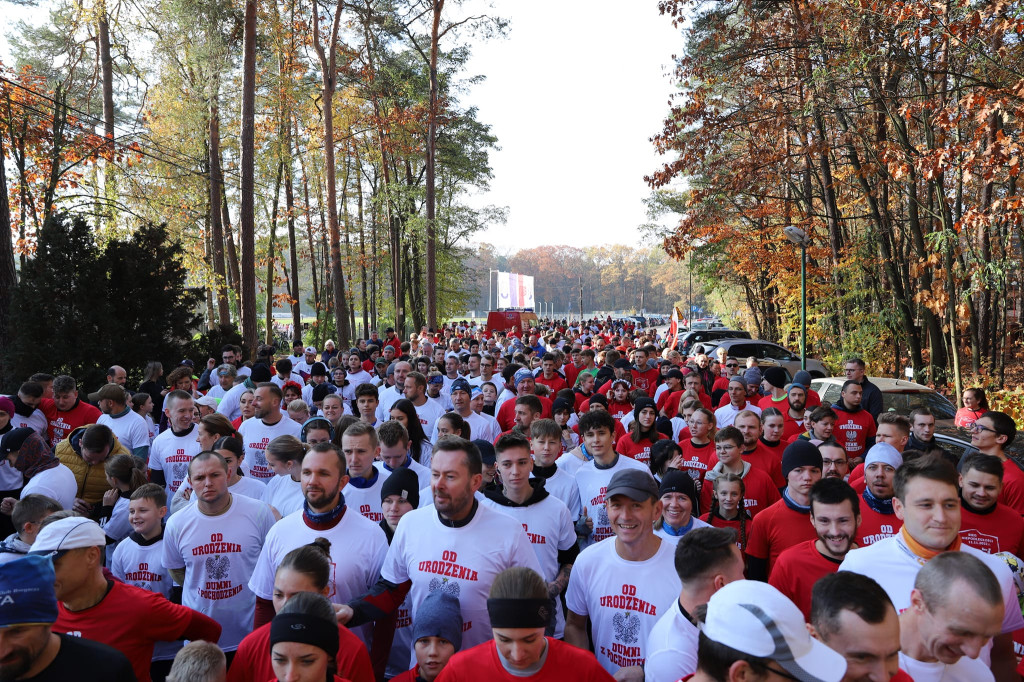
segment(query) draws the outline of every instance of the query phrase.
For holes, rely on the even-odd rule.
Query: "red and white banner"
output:
[[[520,308],[527,308],[531,309],[535,308],[534,289],[534,277],[513,273],[497,272],[498,294],[497,305],[498,309]]]

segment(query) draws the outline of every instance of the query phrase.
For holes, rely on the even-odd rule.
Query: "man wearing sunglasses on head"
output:
[[[1002,463],[1004,472],[1002,492],[998,501],[1009,506],[1024,516],[1024,470],[1006,455],[1005,451],[1014,441],[1016,434],[1016,425],[1011,417],[1002,412],[990,411],[977,419],[971,427],[971,445],[981,453],[997,457]]]

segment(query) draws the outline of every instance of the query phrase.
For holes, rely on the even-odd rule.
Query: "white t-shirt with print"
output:
[[[649,468],[629,457],[617,454],[617,461],[607,469],[598,469],[594,459],[580,466],[575,476],[582,510],[593,519],[593,532],[586,541],[587,545],[599,542],[613,535],[605,506],[605,492],[612,477],[616,472],[626,469],[637,469],[649,473]]]
[[[299,438],[301,433],[301,425],[284,415],[277,423],[270,425],[266,424],[263,420],[255,418],[247,420],[241,424],[238,430],[245,448],[245,456],[242,462],[241,466],[246,475],[253,479],[265,484],[276,475],[267,462],[265,454],[265,450],[270,441],[282,435],[289,435]]]
[[[381,577],[397,585],[412,580],[408,601],[413,615],[430,591],[443,590],[458,598],[463,619],[463,651],[493,638],[486,603],[493,580],[499,573],[512,566],[524,566],[541,573],[541,567],[522,526],[515,520],[480,503],[470,523],[458,528],[452,528],[442,523],[433,505],[406,513],[399,524],[381,570]],[[412,655],[409,666],[415,662]]]
[[[418,481],[418,488],[430,487],[431,475],[430,469],[422,465],[415,460],[410,458],[408,467],[407,468],[416,473]],[[389,474],[394,472],[386,469],[383,462],[378,460],[374,462],[374,466],[380,471],[385,472]]]
[[[262,502],[242,495],[231,495],[231,504],[227,511],[217,516],[208,516],[200,511],[199,505],[190,505],[170,517],[165,529],[162,559],[168,569],[186,569],[182,600],[184,605],[203,613],[220,623],[222,631],[218,644],[225,651],[234,651],[243,637],[252,631],[256,596],[248,586],[265,540],[275,521],[269,507]]]
[[[696,672],[697,661],[698,629],[682,612],[677,598],[672,605],[659,619],[649,633],[647,640],[647,653],[644,667],[645,679],[654,681],[667,680],[678,680]]]
[[[590,617],[596,658],[609,674],[613,674],[621,667],[644,666],[648,650],[648,635],[662,616],[670,611],[681,590],[681,584],[674,567],[675,545],[663,541],[654,556],[645,561],[629,561],[619,557],[614,539],[591,546],[581,552],[574,565],[566,595],[566,607],[576,614]]]
[[[194,456],[198,454],[201,450],[197,437],[197,429],[193,424],[184,435],[176,436],[172,430],[168,429],[158,435],[153,441],[150,447],[149,460],[149,469],[162,472],[165,478],[168,500],[172,499],[175,492],[188,475],[188,466]]]
[[[501,434],[501,429],[496,419],[489,415],[471,411],[470,416],[465,419],[470,424],[471,430],[471,439],[483,439],[493,443]]]
[[[276,509],[280,516],[284,517],[302,509],[304,498],[301,488],[301,482],[293,480],[290,475],[276,475],[265,484],[255,483],[263,488],[263,492],[259,499]],[[253,480],[247,476],[239,480]]]
[[[244,381],[235,385],[224,394],[221,398],[216,411],[225,416],[231,421],[233,421],[241,416],[240,397],[247,390],[252,390],[246,388],[246,383]]]
[[[505,506],[485,498],[484,504],[515,519],[521,524],[542,567],[541,576],[548,582],[554,581],[559,569],[558,552],[567,550],[575,544],[577,540],[573,520],[567,507],[557,498],[549,494],[540,502],[524,506]],[[560,606],[556,611],[555,638],[561,639],[564,634],[564,615]]]
[[[437,419],[444,415],[445,412],[436,401],[433,401],[428,398],[423,405],[414,406],[422,428],[425,434],[433,434]],[[431,442],[436,441],[432,437]]]
[[[385,534],[380,527],[360,515],[347,502],[345,512],[337,525],[327,530],[317,530],[309,526],[301,510],[282,518],[268,533],[259,559],[248,583],[249,587],[257,597],[272,600],[274,579],[277,568],[287,553],[320,537],[326,538],[331,544],[331,575],[327,597],[335,604],[342,604],[366,594],[377,581],[388,547]],[[370,643],[371,624],[351,629],[366,644]]]
[[[168,570],[163,565],[162,559],[163,543],[162,537],[151,544],[141,545],[129,536],[117,545],[110,562],[111,573],[118,579],[127,584],[152,592],[158,593],[169,599],[172,586],[172,579]],[[180,642],[161,642],[154,643],[153,660],[172,660],[184,644]]]
[[[383,520],[381,490],[383,483],[391,474],[385,468],[376,469],[378,479],[368,488],[358,488],[348,483],[342,491],[348,508],[356,511],[369,520],[376,524]]]
[[[107,414],[101,414],[96,423],[108,426],[119,440],[129,451],[133,451],[137,448],[150,446],[150,442],[147,424],[142,416],[129,409],[123,414],[117,417]]]

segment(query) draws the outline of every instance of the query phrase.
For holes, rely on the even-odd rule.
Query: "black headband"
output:
[[[552,601],[548,599],[492,599],[487,599],[487,609],[492,627],[505,628],[547,628],[552,618]]]
[[[336,657],[339,649],[339,634],[337,624],[317,617],[302,613],[277,614],[271,622],[270,638],[271,646],[279,642],[295,642],[307,644],[320,648],[332,657]]]

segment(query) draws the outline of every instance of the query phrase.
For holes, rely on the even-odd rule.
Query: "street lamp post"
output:
[[[801,364],[801,369],[806,371],[806,251],[810,239],[808,234],[800,228],[793,226],[788,226],[784,228],[784,233],[787,239],[801,248],[801,338],[800,342]]]

